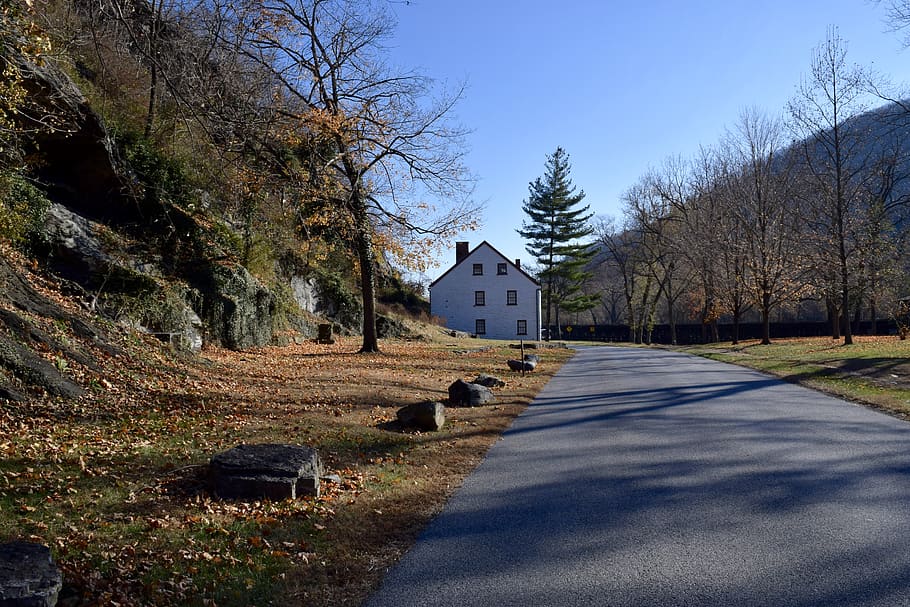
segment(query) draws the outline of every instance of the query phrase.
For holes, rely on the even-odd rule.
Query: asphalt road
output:
[[[738,367],[673,353],[639,349],[601,348],[583,350],[554,377],[524,414],[520,416],[384,582],[366,606],[518,606],[602,605],[621,606],[910,606],[910,424]]]

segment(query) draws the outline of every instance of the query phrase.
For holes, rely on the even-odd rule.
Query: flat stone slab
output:
[[[323,466],[316,450],[305,446],[278,444],[244,444],[214,456],[210,463],[210,481],[214,494],[221,498],[244,500],[268,499],[273,500],[294,499],[304,496],[320,496],[320,478],[323,474]]]
[[[57,603],[58,595],[62,587],[62,574],[53,561],[49,547],[29,542],[17,541],[0,545],[0,607],[54,607]]]

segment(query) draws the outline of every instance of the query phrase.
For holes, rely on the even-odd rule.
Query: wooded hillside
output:
[[[0,0],[3,82],[0,109],[0,239],[5,243],[4,277],[17,281],[26,265],[38,276],[58,276],[65,296],[91,318],[159,336],[189,349],[208,342],[236,349],[314,335],[316,323],[329,319],[338,330],[363,334],[363,350],[376,351],[380,334],[402,330],[401,324],[377,315],[376,304],[408,304],[413,313],[424,312],[415,288],[404,283],[397,268],[422,268],[434,247],[475,219],[477,209],[469,203],[470,179],[460,161],[460,131],[446,115],[461,93],[436,90],[431,81],[415,73],[390,71],[384,64],[382,46],[395,24],[383,3],[334,1],[276,3],[191,0]],[[5,334],[16,343],[30,345],[31,308],[8,286],[1,295]],[[34,383],[14,360],[22,357],[6,349],[0,383],[17,394]],[[431,206],[434,194],[452,202],[442,209]],[[37,348],[68,352],[40,338]],[[66,322],[66,313],[41,309],[53,319]]]
[[[589,284],[590,291],[602,293],[602,306],[592,312],[593,324],[627,324],[635,342],[650,342],[655,325],[667,324],[670,343],[677,343],[676,323],[701,324],[701,342],[719,341],[718,323],[730,324],[735,344],[740,322],[761,322],[763,344],[771,343],[771,322],[829,321],[831,336],[849,346],[862,323],[875,335],[879,319],[898,320],[905,315],[910,286],[907,252],[910,215],[910,106],[904,101],[886,102],[874,85],[874,75],[848,62],[845,42],[832,29],[827,40],[816,49],[809,72],[782,118],[747,109],[717,145],[703,148],[692,159],[671,158],[641,177],[623,196],[623,218],[601,218],[598,229],[600,277]],[[589,319],[577,316],[573,322],[587,324]]]

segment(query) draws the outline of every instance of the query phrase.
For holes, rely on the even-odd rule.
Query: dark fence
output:
[[[601,341],[610,342],[633,342],[629,327],[625,325],[563,325],[561,335],[556,332],[556,326],[551,326],[550,333],[552,339]],[[810,337],[831,336],[830,322],[783,322],[770,324],[771,338]],[[676,324],[677,343],[681,345],[705,343],[712,341],[712,329],[699,324]],[[750,322],[739,324],[739,340],[762,339],[762,323]],[[651,333],[650,343],[661,344],[671,344],[669,324],[661,324],[654,327]],[[881,320],[876,322],[875,335],[897,335],[896,323],[892,320]],[[734,329],[733,324],[718,324],[719,342],[732,341]],[[868,321],[852,324],[854,335],[872,335],[872,323]]]

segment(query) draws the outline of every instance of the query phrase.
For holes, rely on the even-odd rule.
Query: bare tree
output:
[[[592,282],[587,287],[587,294],[598,297],[599,306],[591,311],[592,321],[595,325],[600,322],[611,325],[620,325],[627,316],[627,301],[622,273],[612,258],[612,254],[605,249],[600,240],[598,224],[595,224],[595,234],[598,240],[595,244],[598,248],[598,253],[594,261],[594,273]],[[602,218],[596,221],[609,221]],[[602,316],[602,320],[598,321],[598,316]]]
[[[852,301],[851,295],[856,286],[855,261],[856,243],[853,237],[857,225],[864,217],[863,183],[868,174],[868,147],[861,133],[847,127],[845,122],[865,110],[866,77],[862,69],[847,63],[847,44],[832,28],[825,42],[816,49],[807,78],[800,85],[798,94],[789,104],[794,132],[802,141],[802,157],[810,187],[804,199],[808,212],[805,219],[813,226],[823,271],[829,276],[831,288],[838,294],[833,322],[837,326],[839,317],[849,321]],[[843,324],[845,346],[853,343],[850,322]]]
[[[725,144],[732,163],[737,167],[736,177],[728,181],[736,232],[745,264],[744,280],[762,319],[762,344],[770,344],[770,316],[773,309],[797,294],[802,288],[799,254],[800,220],[790,187],[792,156],[785,149],[782,126],[778,120],[765,116],[755,110],[746,110],[741,115],[735,130],[728,133]]]
[[[639,299],[635,307],[638,311],[637,327],[642,333],[642,340],[650,342],[650,334],[655,321],[656,307],[662,296],[666,306],[671,333],[670,338],[672,343],[676,343],[675,306],[687,282],[687,278],[680,275],[682,269],[681,258],[676,242],[679,221],[675,216],[673,203],[655,185],[657,179],[653,173],[641,178],[638,183],[627,191],[623,198],[626,230],[634,235],[632,239],[635,244],[639,265],[646,273],[642,288],[637,290]]]
[[[860,270],[859,299],[867,303],[871,323],[870,332],[875,335],[881,302],[891,294],[892,300],[902,271],[900,260],[907,258],[902,253],[905,249],[906,230],[900,229],[899,224],[908,218],[908,202],[907,183],[910,178],[910,171],[904,138],[900,129],[890,133],[894,138],[889,145],[884,141],[886,134],[878,137],[882,147],[875,158],[869,178],[866,182],[866,194],[869,200],[867,218],[857,236],[860,244],[858,253]],[[862,306],[857,304],[856,313],[858,319]]]
[[[651,172],[645,179],[646,195],[637,197],[628,207],[646,237],[642,240],[654,263],[653,267],[658,271],[657,279],[666,304],[671,344],[677,344],[677,323],[678,301],[688,292],[693,270],[685,251],[684,238],[686,227],[683,218],[686,208],[692,197],[691,174],[687,163],[678,158],[669,158],[659,171]]]
[[[729,197],[725,196],[724,179],[726,168],[725,159],[714,149],[702,148],[691,165],[691,192],[686,202],[679,210],[684,226],[680,233],[680,249],[692,267],[693,275],[700,285],[702,341],[707,342],[710,328],[712,341],[719,340],[717,320],[724,311],[731,311],[737,328],[734,338],[735,343],[742,306],[738,300],[735,305],[725,305],[740,286],[735,283],[725,284],[724,279],[728,253],[739,245],[736,235],[729,227]]]
[[[599,217],[595,225],[595,232],[599,244],[606,253],[604,262],[612,267],[620,276],[630,334],[629,339],[635,343],[642,343],[649,340],[648,336],[653,326],[653,316],[659,290],[653,288],[653,273],[647,269],[647,261],[639,239],[641,232],[628,225],[619,227],[615,219],[607,217]],[[625,194],[627,198],[636,195],[634,189]]]
[[[452,236],[475,223],[480,209],[468,200],[474,183],[464,166],[463,130],[451,123],[451,111],[463,91],[438,92],[429,79],[413,72],[398,72],[386,65],[384,44],[394,30],[394,21],[386,3],[368,0],[248,0],[224,5],[231,10],[231,26],[223,30],[248,57],[266,67],[279,85],[272,97],[282,104],[287,126],[285,141],[292,146],[306,140],[307,157],[301,182],[313,185],[308,197],[347,226],[358,259],[363,307],[363,352],[378,352],[375,300],[375,273],[377,244],[393,242],[407,249],[409,241],[425,247],[429,241]],[[447,201],[442,209],[432,206],[438,199]]]
[[[910,46],[910,14],[910,0],[888,0],[884,3],[886,6],[886,20],[893,31],[902,35],[904,46]],[[876,0],[877,5],[880,0]]]

